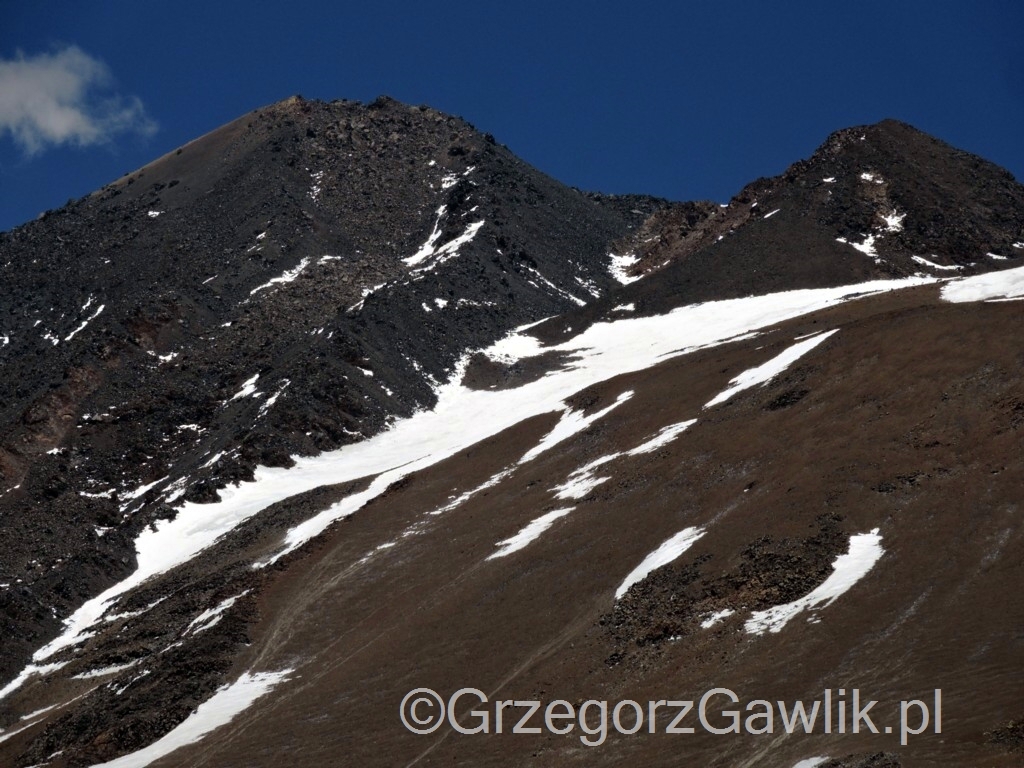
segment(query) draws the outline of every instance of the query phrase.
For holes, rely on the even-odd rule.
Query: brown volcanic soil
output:
[[[435,517],[426,514],[517,461],[554,423],[554,415],[537,417],[415,476],[318,539],[256,586],[245,643],[236,645],[229,680],[244,670],[296,669],[293,678],[224,728],[154,766],[359,765],[680,765],[790,767],[806,757],[830,755],[834,766],[1017,766],[1011,719],[1022,710],[1024,598],[1019,591],[1024,545],[1020,524],[1021,449],[1024,355],[1012,335],[992,332],[1024,320],[1022,303],[952,305],[937,303],[937,288],[930,286],[862,300],[791,322],[756,338],[694,353],[592,388],[595,409],[630,388],[636,395],[579,435],[458,507]],[[596,749],[582,746],[578,735],[410,735],[398,721],[398,704],[408,690],[428,685],[446,697],[466,685],[503,699],[690,699],[715,686],[729,687],[746,699],[817,699],[825,688],[858,688],[880,704],[872,711],[876,724],[894,723],[897,702],[943,690],[943,734],[921,734],[903,748],[895,735],[712,736],[708,734],[615,736]],[[777,634],[750,636],[742,628],[750,610],[804,594],[827,575],[823,566],[845,548],[845,537],[879,527],[885,554],[865,578],[830,606],[797,617]],[[666,425],[693,418],[699,421],[656,453],[617,459],[597,471],[610,477],[540,538],[511,556],[488,562],[495,545],[547,510],[565,507],[548,489],[597,456],[634,447]],[[766,386],[749,390],[706,412],[701,407],[738,373],[771,358],[800,334],[839,327],[839,332]],[[707,533],[674,563],[653,573],[616,606],[613,591],[629,571],[670,535],[694,524]],[[87,752],[72,730],[57,729],[45,744],[66,749],[51,765],[78,765]],[[41,731],[36,727],[0,745],[0,760],[29,765],[20,755]],[[75,690],[57,681],[25,690],[33,702],[64,700]],[[728,604],[738,613],[705,631],[696,619]],[[362,558],[389,540],[397,544]]]

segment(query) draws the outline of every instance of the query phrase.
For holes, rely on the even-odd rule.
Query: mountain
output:
[[[460,119],[386,99],[325,104],[297,97],[253,112],[0,239],[0,763],[14,765],[1019,765],[1022,552],[1018,457],[1024,436],[1022,358],[1012,329],[1021,320],[1024,190],[1008,172],[895,121],[837,131],[811,156],[775,178],[753,181],[728,204],[595,195],[565,188]],[[646,721],[637,733],[459,733],[447,726],[415,736],[399,718],[407,691],[476,689],[493,701],[635,701]],[[647,701],[697,701],[715,687],[771,703],[822,698],[854,708],[852,688],[877,703],[878,733],[666,734],[670,707],[650,718]],[[897,725],[900,701],[943,718],[902,743]],[[481,723],[476,692],[453,707],[465,727]]]

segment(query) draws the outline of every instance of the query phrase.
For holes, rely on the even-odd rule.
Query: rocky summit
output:
[[[1024,619],[1021,446],[1024,439],[1024,360],[1016,329],[1024,319],[1024,189],[1007,171],[894,120],[840,130],[778,177],[753,181],[725,205],[586,193],[557,183],[463,120],[391,100],[322,103],[295,97],[251,113],[0,239],[0,766],[69,766],[665,765],[800,767],[1019,766],[1024,749]]]

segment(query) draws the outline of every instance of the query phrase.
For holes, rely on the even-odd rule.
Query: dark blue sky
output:
[[[746,183],[808,155],[833,129],[895,117],[1002,165],[1024,180],[1024,4],[1012,1],[932,2],[779,3],[565,2],[273,2],[221,0],[162,2],[37,0],[0,3],[0,230],[9,228],[92,190],[246,111],[300,92],[306,98],[371,100],[381,94],[459,114],[545,172],[568,184],[603,192],[644,192],[673,198],[726,200]],[[85,126],[39,105],[36,92],[72,87],[53,74],[84,77],[96,60],[106,65],[110,76],[73,105],[92,118]]]

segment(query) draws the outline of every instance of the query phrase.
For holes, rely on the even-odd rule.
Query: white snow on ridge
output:
[[[441,223],[447,211],[446,205],[442,205],[437,209],[435,224],[427,240],[412,256],[402,259],[406,266],[419,268],[411,270],[414,274],[432,270],[442,263],[458,255],[459,248],[473,239],[484,224],[483,220],[469,224],[461,235],[440,246],[437,244],[442,234],[442,228]],[[418,266],[431,259],[435,262],[425,266]]]
[[[763,385],[785,370],[796,361],[834,334],[838,329],[818,334],[791,346],[777,356],[759,366],[743,372],[730,381],[729,386],[705,405],[705,409],[724,402],[740,392],[758,385]]]
[[[613,253],[609,255],[610,261],[609,272],[613,278],[623,285],[628,284],[640,279],[641,276],[632,276],[627,274],[627,269],[639,262],[639,257],[633,254],[617,255]]]
[[[184,746],[198,742],[215,729],[227,724],[280,683],[287,679],[292,669],[277,672],[245,673],[234,683],[222,687],[208,700],[202,704],[183,722],[159,740],[140,750],[108,762],[92,766],[92,768],[144,768]]]
[[[651,572],[674,561],[706,533],[701,527],[688,527],[669,538],[650,554],[635,568],[626,577],[615,592],[616,601],[626,594],[630,587],[642,580]]]
[[[168,479],[167,475],[157,480],[143,485],[133,490],[117,495],[125,501],[121,506],[122,511],[126,509],[132,501],[142,496],[154,487]]]
[[[269,409],[275,404],[290,384],[289,379],[284,379],[278,391],[268,398],[260,408],[258,415],[258,418],[264,416]]]
[[[437,216],[433,229],[427,240],[416,253],[402,260],[408,266],[414,266],[427,259],[434,253],[437,241],[441,235],[441,220],[446,211],[446,205],[441,205],[436,212]]]
[[[596,477],[593,470],[622,456],[636,456],[651,452],[669,443],[697,420],[693,419],[664,427],[652,438],[626,452],[616,452],[599,458],[573,471],[565,482],[551,489],[558,499],[582,499],[592,490],[609,479],[610,477]]]
[[[652,438],[638,446],[626,452],[626,455],[634,456],[655,451],[674,440],[677,436],[694,424],[697,420],[694,419],[669,425],[663,428]]]
[[[361,289],[361,299],[355,304],[348,308],[349,312],[361,310],[364,305],[366,298],[388,285],[387,282]]]
[[[137,659],[127,663],[92,670],[72,676],[72,679],[77,679],[82,680],[113,675],[131,668],[140,663],[141,659]]]
[[[534,274],[540,280],[559,295],[570,300],[578,306],[585,306],[586,302],[580,299],[574,295],[562,289],[548,279],[535,268],[527,266],[526,270]]]
[[[312,184],[309,192],[309,196],[314,202],[318,202],[323,188],[322,182],[324,174],[323,170],[310,173]]]
[[[292,270],[285,271],[282,275],[274,278],[250,291],[250,296],[254,295],[259,292],[276,284],[283,284],[292,282],[303,272],[310,262],[309,257],[303,257],[300,261]]]
[[[471,353],[467,353],[449,382],[438,387],[436,408],[400,420],[374,437],[313,457],[296,457],[292,469],[256,467],[254,480],[220,490],[220,501],[208,504],[182,503],[174,520],[161,520],[141,531],[135,542],[138,566],[133,574],[83,605],[66,621],[64,633],[33,656],[36,662],[82,640],[115,600],[147,579],[187,561],[246,520],[279,501],[320,486],[373,477],[368,489],[348,497],[290,530],[274,560],[298,548],[381,493],[396,480],[433,465],[530,417],[565,410],[564,400],[575,392],[622,374],[642,370],[701,347],[723,343],[739,335],[864,296],[936,282],[934,278],[916,277],[890,281],[876,281],[836,288],[793,291],[682,307],[662,316],[624,318],[592,324],[586,331],[560,344],[545,348],[522,329],[484,351],[486,355],[521,359],[551,351],[565,355],[572,363],[521,387],[502,390],[474,390],[462,387],[461,378]]]
[[[941,298],[946,301],[960,303],[1013,298],[1024,296],[1024,266],[1010,269],[962,278],[946,283],[941,290]]]
[[[65,338],[65,342],[70,341],[80,332],[93,320],[101,314],[105,310],[105,305],[100,305],[94,313],[90,317],[85,320]]]
[[[551,511],[532,521],[516,534],[508,539],[498,542],[499,549],[485,559],[491,560],[511,554],[524,548],[553,525],[555,521],[572,511],[575,507],[570,507]]]
[[[520,460],[520,464],[527,462],[567,439],[583,431],[594,422],[600,419],[612,410],[628,400],[634,395],[633,391],[627,391],[620,394],[614,403],[599,411],[589,415],[585,415],[578,411],[570,411],[565,407],[562,417],[552,430],[543,437],[540,442],[526,453]]]
[[[453,510],[478,494],[495,486],[515,472],[515,467],[500,471],[478,486],[467,491],[457,497],[450,497],[451,501],[447,504],[429,513],[430,515],[437,516]]]
[[[701,628],[708,629],[712,627],[716,624],[734,614],[734,610],[730,608],[727,608],[711,614],[701,622]]]
[[[249,592],[249,589],[240,594],[233,596],[222,601],[216,606],[203,612],[192,621],[182,635],[197,634],[211,628],[217,624],[223,617],[224,612],[230,609],[238,600]]]
[[[241,389],[230,399],[232,401],[251,396],[256,393],[256,383],[261,374],[257,373],[244,382]]]
[[[835,239],[839,242],[850,245],[857,250],[874,259],[876,263],[880,262],[880,257],[875,248],[876,235],[870,234],[865,236],[864,242],[856,243],[841,237]]]
[[[944,271],[955,271],[962,270],[964,267],[960,265],[941,265],[915,255],[911,257],[913,261],[929,268]]]
[[[609,479],[609,477],[597,477],[593,474],[595,469],[619,457],[621,453],[615,453],[599,458],[573,471],[565,482],[551,489],[558,499],[582,499],[592,490]]]
[[[827,607],[846,592],[868,573],[883,553],[879,529],[875,528],[869,533],[851,536],[848,552],[837,557],[833,564],[833,571],[827,579],[810,593],[790,603],[775,606],[762,611],[755,611],[745,623],[745,630],[751,634],[779,633],[790,620],[803,611]]]
[[[886,224],[886,230],[890,232],[897,232],[903,230],[903,221],[906,217],[906,213],[899,213],[894,209],[890,214],[881,216]]]
[[[473,240],[486,221],[481,220],[468,225],[462,234],[439,247],[433,246],[440,234],[437,224],[430,240],[415,254],[403,260],[406,265],[413,266],[420,264],[428,259],[433,259],[430,263],[412,270],[414,274],[431,271],[441,264],[457,256],[460,248],[467,243]]]

